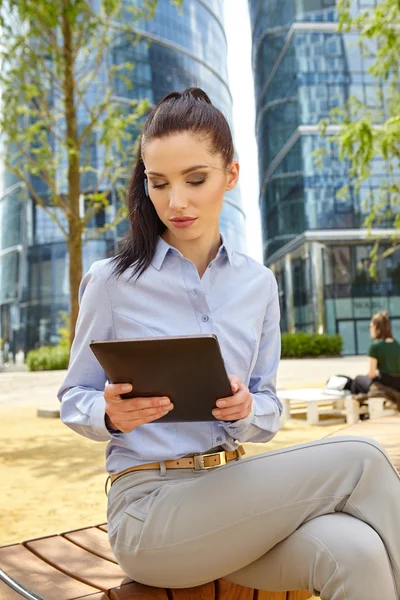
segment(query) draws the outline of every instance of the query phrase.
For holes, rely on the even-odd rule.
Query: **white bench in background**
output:
[[[368,412],[370,419],[374,419],[394,415],[398,413],[398,411],[394,404],[390,402],[387,398],[381,397],[375,397],[367,398],[364,402],[368,405],[367,409],[360,407],[359,402],[350,395],[345,399],[346,416],[346,420],[349,425],[356,424],[359,420],[361,412]]]
[[[337,391],[318,388],[304,388],[306,389],[284,390],[278,390],[277,394],[283,405],[283,412],[281,418],[282,427],[288,419],[293,417],[298,414],[306,412],[307,425],[328,425],[346,422],[346,409],[345,402],[348,397],[352,398],[350,392],[346,391]],[[332,418],[320,420],[320,415],[332,415]],[[351,405],[352,410],[354,405]]]
[[[277,394],[283,405],[283,412],[281,418],[281,423],[283,427],[286,421],[306,412],[306,422],[310,425],[330,425],[345,422],[349,425],[357,424],[361,414],[368,412],[371,419],[398,414],[397,408],[384,397],[373,397],[365,400],[366,406],[360,406],[359,402],[353,398],[349,391],[337,391],[320,388],[308,388],[292,390],[278,390]],[[321,415],[330,415],[330,418],[319,419]]]

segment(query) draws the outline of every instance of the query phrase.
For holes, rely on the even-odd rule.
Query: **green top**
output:
[[[380,373],[395,375],[400,375],[400,344],[395,340],[392,342],[386,342],[383,338],[372,342],[369,348],[368,354],[369,356],[377,359],[377,367]]]

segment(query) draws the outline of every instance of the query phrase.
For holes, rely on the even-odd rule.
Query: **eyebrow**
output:
[[[183,170],[182,172],[181,170],[181,174],[184,175],[192,171],[203,168],[209,168],[209,166],[207,165],[196,165]],[[166,176],[164,174],[152,171],[148,171],[148,175],[153,175],[157,176],[164,177]]]

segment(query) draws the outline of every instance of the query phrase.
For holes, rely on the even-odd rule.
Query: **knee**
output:
[[[388,558],[383,542],[374,529],[364,522],[354,517],[341,513],[335,513],[318,517],[302,525],[298,530],[305,536],[313,539],[319,550],[323,549],[322,555],[328,560],[333,559],[336,565],[346,564],[349,569],[359,569],[361,564],[364,570],[368,565],[374,566],[382,562],[387,563]]]
[[[372,438],[353,436],[347,436],[334,439],[341,443],[340,444],[342,453],[347,461],[354,462],[354,461],[358,462],[366,460],[373,463],[382,464],[382,462],[389,462],[386,452],[382,445]]]

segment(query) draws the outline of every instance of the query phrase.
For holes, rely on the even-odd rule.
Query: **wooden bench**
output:
[[[27,541],[0,548],[0,600],[15,600],[23,598],[31,600],[216,600],[305,600],[311,597],[310,592],[298,591],[274,593],[250,589],[221,580],[194,588],[184,589],[166,589],[148,587],[131,581],[123,572],[117,564],[109,546],[106,524]]]

